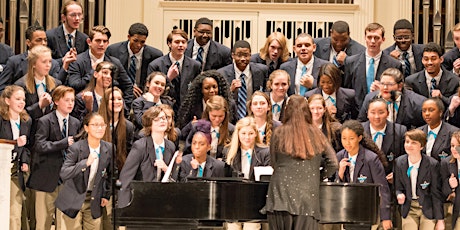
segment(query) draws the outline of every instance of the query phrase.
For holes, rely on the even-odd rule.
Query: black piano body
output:
[[[115,209],[116,224],[126,226],[128,230],[141,229],[195,229],[209,227],[220,227],[224,221],[266,221],[266,216],[259,212],[265,205],[268,187],[268,183],[261,182],[196,181],[184,183],[173,183],[141,182],[133,181],[131,185],[132,191],[132,202],[126,207]],[[377,222],[379,209],[379,192],[378,185],[370,184],[322,183],[320,197],[322,218],[321,223],[345,223],[371,225]]]

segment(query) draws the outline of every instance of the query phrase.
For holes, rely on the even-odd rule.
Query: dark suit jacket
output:
[[[441,181],[439,163],[434,159],[422,154],[422,159],[418,170],[416,194],[418,195],[418,201],[422,209],[423,215],[429,219],[433,219],[440,220],[444,218],[443,201],[444,201],[441,190]],[[412,198],[412,190],[411,181],[407,174],[407,171],[409,167],[408,160],[408,155],[403,155],[396,159],[395,171],[394,173],[396,194],[403,194],[407,197],[403,205],[401,205],[401,215],[404,219],[407,217],[410,209]],[[425,183],[429,184],[425,189],[421,185]]]
[[[64,183],[63,187],[58,196],[55,202],[55,206],[68,216],[74,218],[81,209],[86,197],[87,190],[90,171],[91,166],[87,168],[86,162],[90,152],[87,139],[76,142],[71,146],[70,146],[60,173],[60,176]],[[111,181],[112,177],[111,164],[111,159],[112,147],[110,143],[101,140],[100,145],[100,154],[97,171],[94,180],[94,186],[91,191],[91,215],[94,219],[99,218],[102,214],[101,199],[104,198],[109,200],[111,193]]]
[[[452,157],[453,156],[450,156],[445,159],[442,159],[441,162],[440,171],[442,183],[442,194],[444,198],[443,200],[446,200],[449,194],[452,193],[452,189],[449,184],[449,179],[452,173],[458,181],[458,171],[457,160],[455,160],[453,164],[450,161]],[[457,187],[455,190],[455,197],[453,201],[454,207],[453,205],[452,221],[452,225],[450,226],[455,226],[458,217],[460,212],[460,189]]]
[[[133,101],[132,106],[134,118],[133,116],[133,122],[135,126],[137,131],[141,130],[143,128],[142,121],[142,117],[145,111],[149,109],[151,107],[156,105],[155,103],[144,100],[146,99],[142,96],[140,96]],[[166,97],[160,96],[160,100],[162,104],[166,104],[172,107],[173,107],[174,103],[174,102],[170,97]]]
[[[363,53],[346,58],[344,65],[344,75],[342,85],[343,87],[355,89],[355,99],[359,109],[362,104],[364,99],[364,98],[368,92],[366,80],[366,54],[364,51]],[[386,69],[391,68],[396,68],[402,71],[402,66],[400,62],[396,60],[392,57],[384,53],[382,53],[379,63],[379,65],[376,70],[375,80],[380,80],[380,76]]]
[[[424,96],[417,94],[410,90],[403,89],[401,97],[402,97],[396,119],[396,123],[406,126],[407,130],[422,126],[425,122],[422,117],[421,107],[423,103],[426,99]],[[375,91],[366,95],[358,116],[358,120],[363,121],[367,121],[368,119],[367,114],[369,102],[373,99],[379,97],[379,91]]]
[[[349,89],[340,87],[339,88],[336,92],[336,103],[337,113],[335,114],[335,118],[342,123],[346,120],[352,119],[356,119],[356,118],[358,114],[357,106],[355,103],[355,92],[353,89]],[[318,94],[322,95],[322,89],[320,88],[315,88],[315,89],[308,91],[305,93],[305,97],[308,98],[314,94]]]
[[[254,169],[254,167],[261,166],[270,166],[270,151],[268,147],[263,147],[255,146],[253,151],[250,170],[250,174],[249,179],[253,181],[255,180]],[[241,158],[241,151],[239,148],[238,151],[231,165],[231,167],[233,171],[238,173],[242,173]],[[228,150],[227,146],[224,149],[224,158],[226,158]],[[224,163],[227,160],[223,159]]]
[[[201,71],[201,67],[200,63],[184,55],[184,57],[182,65],[180,75],[171,81],[168,78],[168,83],[167,83],[170,88],[168,95],[177,100],[173,107],[175,114],[178,114],[179,107],[181,103],[181,99],[185,98],[188,92],[188,87],[191,82]],[[157,71],[161,72],[167,75],[168,71],[172,64],[168,52],[168,54],[156,59],[149,64],[148,70],[148,74]]]
[[[52,51],[52,55],[53,59],[57,59],[62,66],[62,59],[69,50],[67,44],[68,38],[64,35],[63,25],[61,25],[52,29],[46,31],[47,41],[47,45]],[[89,37],[85,34],[77,30],[75,36],[74,41],[74,45],[78,54],[82,53],[89,48],[86,39]]]
[[[445,105],[448,105],[450,102],[450,98],[452,95],[457,93],[457,89],[459,86],[459,82],[458,78],[452,72],[442,68],[443,72],[440,80],[437,85],[437,89],[441,90],[442,98],[441,98]],[[416,93],[428,98],[431,97],[426,82],[425,70],[416,73],[409,76],[405,79],[405,83],[408,88],[413,90]]]
[[[374,183],[380,185],[380,194],[381,198],[380,209],[380,220],[390,220],[390,205],[391,195],[385,175],[384,168],[378,157],[376,153],[364,148],[363,146],[360,146],[358,155],[354,171],[353,179],[353,183],[359,183],[358,177],[366,177],[363,183]],[[337,153],[337,158],[339,163],[343,158],[348,158],[349,153],[344,149]],[[347,167],[344,174],[344,178],[343,182],[350,182],[349,171],[349,167]]]
[[[460,52],[458,48],[457,47],[453,47],[452,49],[447,52],[443,55],[444,60],[442,63],[442,68],[443,66],[446,70],[451,71],[453,70],[453,63],[456,59],[460,57]]]
[[[330,57],[331,47],[331,39],[330,37],[327,37],[323,38],[318,38],[314,39],[314,41],[317,47],[315,52],[314,53],[315,56],[324,60],[329,61]],[[365,46],[364,46],[352,39],[350,39],[350,41],[346,48],[346,52],[347,56],[351,56],[365,52],[366,48]]]
[[[407,130],[405,126],[387,121],[386,124],[385,134],[383,138],[381,149],[385,155],[387,159],[388,165],[385,169],[386,176],[387,175],[392,172],[392,162],[398,157],[405,154],[404,146],[405,138],[405,134]],[[362,123],[364,128],[364,132],[368,134],[372,139],[370,128],[370,123],[371,122],[367,121]],[[394,124],[394,129],[393,127]]]
[[[425,69],[422,63],[423,51],[424,45],[420,44],[412,44],[412,50],[414,57],[415,65],[415,71],[418,72]],[[391,52],[396,49],[396,44],[394,43],[393,45],[383,50],[383,53],[390,55]]]
[[[265,60],[260,57],[260,53],[258,53],[251,55],[250,63],[251,62],[258,63],[266,65],[268,65],[269,64]],[[277,67],[276,65],[275,70],[279,69],[281,65],[281,64],[285,63],[283,62],[282,61],[280,57],[277,61]],[[290,61],[291,59],[290,57],[286,62]]]
[[[24,191],[25,189],[24,175],[21,169],[22,164],[25,163],[30,166],[30,152],[28,148],[24,146],[20,147],[16,144],[15,144],[14,148],[11,153],[16,153],[15,158],[11,160],[16,166],[16,171],[12,172],[12,176],[17,176],[18,178],[20,188]],[[13,136],[11,124],[10,120],[4,120],[2,117],[0,120],[0,138],[2,139],[13,140]],[[20,125],[19,136],[25,135],[29,141],[30,132],[32,124],[32,120],[28,119],[27,121],[20,120]]]
[[[147,74],[148,65],[154,60],[159,57],[163,56],[163,52],[151,46],[145,45],[143,50],[142,57],[141,69],[140,80],[140,84],[138,87],[143,90],[144,88],[146,79],[148,75]],[[106,51],[106,55],[112,56],[118,58],[123,66],[126,72],[128,71],[130,60],[128,49],[128,41],[124,41],[122,42],[116,43],[109,46]],[[131,79],[133,84],[135,83],[135,79]]]
[[[60,172],[65,156],[64,156],[67,151],[68,146],[68,138],[63,138],[58,119],[55,111],[54,111],[38,119],[37,130],[35,134],[36,141],[34,147],[34,159],[30,177],[27,184],[29,188],[50,193],[54,191],[58,185]],[[79,120],[69,115],[68,128],[68,136],[74,136],[79,132],[80,124]]]
[[[442,159],[447,157],[447,155],[451,155],[450,146],[450,142],[452,135],[454,132],[459,130],[460,129],[456,127],[451,125],[446,122],[442,122],[441,127],[438,133],[432,148],[431,155],[435,160],[441,161]],[[427,134],[428,134],[428,126],[427,124],[418,128],[419,129],[423,131]],[[423,153],[426,153],[426,146],[423,150]]]
[[[138,180],[148,182],[153,182],[157,180],[157,167],[153,167],[156,159],[155,147],[151,136],[147,136],[140,139],[134,143],[121,171],[119,180],[122,184],[119,194],[119,207],[127,206],[131,198],[130,189],[130,183],[134,180]],[[175,150],[174,142],[164,139],[165,147],[163,157],[164,162],[169,165]]]
[[[280,116],[279,117],[279,121],[282,122],[284,116],[286,104],[288,98],[289,97],[285,96],[283,102],[281,106]],[[266,93],[269,97],[270,99],[270,93],[272,92],[266,92]]]
[[[26,50],[24,53],[12,56],[8,60],[3,71],[0,75],[0,92],[2,92],[6,86],[10,85],[14,83],[25,75],[28,71],[28,62],[27,58],[28,54]],[[48,74],[54,77],[54,78],[59,79],[63,78],[66,74],[65,70],[60,68],[59,64],[56,60],[52,60],[52,66]]]
[[[210,70],[212,69],[216,70],[221,68],[232,63],[232,61],[231,50],[227,47],[215,41],[211,40],[210,39],[210,43],[208,51],[204,65],[204,68],[202,68],[202,71]],[[187,48],[185,52],[185,56],[192,58],[194,43],[194,39],[190,39],[188,42]]]
[[[78,93],[86,87],[90,80],[93,76],[94,70],[92,69],[91,60],[89,54],[89,50],[77,55],[77,61],[71,63],[68,70],[67,81],[67,85],[75,89],[76,93]],[[114,85],[120,88],[123,93],[123,97],[126,108],[131,108],[131,104],[133,99],[133,85],[126,72],[119,60],[115,57],[107,55],[104,55],[104,61],[108,61],[113,63],[117,68],[117,70],[114,75]]]
[[[1,43],[0,44],[0,65],[4,68],[7,61],[10,57],[14,55],[14,53],[11,47],[5,44]]]
[[[280,68],[280,69],[284,70],[289,73],[290,77],[290,82],[291,80],[290,86],[287,92],[289,96],[293,94],[295,94],[295,79],[297,67],[298,58],[295,58],[291,60],[282,64]],[[312,74],[314,78],[313,88],[317,88],[317,81],[319,73],[320,67],[325,64],[330,63],[327,61],[323,60],[319,58],[315,58],[313,63],[313,67]]]
[[[225,175],[225,163],[222,161],[216,159],[208,155],[207,155],[205,167],[203,171],[203,178],[218,177],[224,177]],[[198,173],[198,167],[197,169],[193,169],[190,163],[193,157],[192,153],[187,155],[183,156],[181,164],[180,163],[179,174],[178,172],[179,177],[176,181],[186,182],[188,177],[197,177]]]

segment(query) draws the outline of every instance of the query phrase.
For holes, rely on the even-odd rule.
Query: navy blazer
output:
[[[446,106],[450,103],[450,96],[457,93],[457,89],[459,86],[459,81],[457,76],[450,71],[446,70],[447,69],[442,68],[442,73],[440,81],[437,85],[437,89],[441,91],[442,96],[442,100]],[[405,80],[405,85],[416,93],[428,98],[431,97],[426,82],[425,70],[423,70],[409,76]]]
[[[20,147],[16,144],[15,144],[14,148],[11,153],[15,153],[14,159],[12,159],[12,163],[16,164],[16,171],[12,172],[11,176],[18,176],[19,186],[24,192],[25,190],[24,173],[22,172],[21,167],[24,162],[30,166],[30,152],[28,148],[24,146]],[[13,140],[13,136],[11,124],[10,120],[4,120],[3,117],[0,121],[0,138],[2,139]],[[32,120],[28,119],[27,121],[20,120],[19,137],[25,135],[29,141],[31,127],[32,125]]]
[[[142,90],[144,90],[145,82],[147,78],[147,71],[149,63],[150,63],[157,58],[163,56],[162,51],[151,46],[145,45],[143,49],[142,58],[140,78],[140,85],[137,86]],[[106,51],[106,55],[115,57],[119,59],[126,72],[128,72],[129,64],[131,62],[128,49],[128,41],[124,41],[122,42],[116,43],[109,46]],[[131,79],[132,83],[135,84],[135,79]]]
[[[28,61],[27,57],[28,55],[27,51],[24,53],[12,56],[8,60],[3,71],[0,75],[0,92],[2,92],[6,86],[10,85],[14,83],[24,76],[25,76],[28,71]],[[60,68],[59,63],[53,59],[52,62],[52,66],[49,72],[49,76],[50,75],[57,79],[62,79],[66,74],[65,70]]]
[[[282,64],[280,67],[281,70],[285,70],[290,76],[290,82],[291,80],[290,86],[287,93],[289,96],[293,94],[295,94],[295,79],[297,67],[298,58],[295,58]],[[316,88],[318,83],[317,81],[319,76],[319,71],[322,65],[329,63],[328,61],[323,60],[319,58],[314,58],[312,73],[312,75],[314,78],[313,87],[311,88]]]
[[[252,55],[251,56],[250,62],[258,63],[263,64],[268,66],[268,62],[260,57],[260,53],[257,53]],[[281,64],[285,63],[280,59],[282,58],[278,58],[277,63],[277,65],[274,70],[280,69]],[[291,59],[290,57],[286,62],[290,61]]]
[[[225,163],[222,161],[216,159],[208,155],[207,155],[205,167],[203,171],[203,178],[220,177],[225,177]],[[186,182],[188,177],[197,177],[198,171],[198,167],[197,169],[193,169],[190,163],[193,157],[192,153],[187,155],[183,156],[182,161],[180,164],[178,175],[178,178],[176,178],[176,181]]]
[[[58,185],[60,172],[68,146],[68,138],[63,138],[58,119],[55,111],[54,111],[38,119],[37,130],[35,134],[34,155],[33,164],[31,168],[31,173],[26,186],[35,190],[42,191],[50,193],[54,191]],[[69,119],[67,127],[68,132],[68,136],[75,136],[79,132],[80,124],[79,120],[69,115]]]
[[[352,119],[356,119],[358,112],[357,106],[355,102],[355,92],[353,89],[349,89],[341,87],[339,87],[336,92],[336,102],[337,114],[336,112],[335,117],[339,122],[343,123],[346,120]],[[317,94],[322,95],[322,89],[320,88],[316,88],[314,89],[306,92],[304,96],[308,98],[314,94]]]
[[[52,51],[52,55],[53,59],[57,59],[60,65],[62,66],[62,59],[69,50],[67,43],[68,37],[64,34],[63,25],[61,25],[52,29],[46,31],[47,41],[47,45]],[[85,34],[77,30],[73,39],[75,48],[78,54],[82,53],[88,49],[87,38],[89,37]]]
[[[459,130],[460,129],[456,127],[451,125],[446,122],[442,122],[441,127],[438,133],[432,148],[431,154],[431,158],[432,157],[438,161],[440,161],[444,158],[445,158],[449,155],[451,155],[450,146],[450,142],[452,135],[454,132]],[[417,128],[423,131],[427,134],[428,134],[428,126],[427,124],[425,125]],[[426,146],[423,150],[423,153],[427,154],[426,153]]]
[[[443,61],[441,64],[443,68],[444,68],[449,71],[452,71],[453,69],[453,62],[458,58],[460,58],[460,52],[457,46],[454,47],[443,55],[444,60]]]
[[[5,44],[1,43],[0,44],[0,64],[4,69],[5,65],[10,57],[14,55],[14,53],[11,47]]]
[[[86,197],[90,171],[91,166],[86,166],[87,158],[89,157],[90,151],[87,139],[76,142],[71,146],[70,146],[60,173],[60,177],[64,182],[63,188],[60,191],[55,203],[56,208],[60,209],[63,213],[74,219],[81,209]],[[100,153],[97,171],[94,180],[94,185],[91,191],[91,216],[95,219],[101,217],[102,213],[101,200],[103,198],[109,200],[111,193],[111,181],[112,177],[111,164],[112,147],[110,143],[104,141],[100,141]]]
[[[211,69],[216,70],[221,68],[232,63],[232,59],[231,52],[230,48],[227,47],[213,40],[209,40],[210,43],[204,66],[200,68],[202,71],[211,70]],[[196,39],[190,39],[187,44],[187,48],[185,51],[185,56],[192,58],[193,54],[194,40]]]
[[[418,171],[416,193],[418,196],[418,202],[422,208],[422,212],[425,218],[439,220],[444,219],[444,211],[443,204],[444,198],[441,191],[441,182],[439,162],[423,154]],[[412,198],[412,190],[411,181],[407,174],[407,171],[409,167],[408,158],[408,154],[397,157],[394,173],[396,194],[404,194],[406,197],[405,203],[401,205],[401,215],[404,219],[407,217],[410,209]],[[422,184],[426,184],[423,187]]]
[[[142,117],[145,111],[149,109],[151,107],[157,105],[153,102],[147,101],[142,95],[134,100],[132,104],[133,115],[134,115],[133,119],[133,123],[135,126],[137,131],[141,130],[143,128],[142,121]],[[169,97],[160,96],[160,100],[162,104],[166,104],[172,107],[173,107],[174,103],[173,99]]]
[[[315,52],[314,53],[315,56],[324,60],[328,61],[330,60],[331,44],[331,38],[329,37],[325,37],[323,38],[315,38],[314,41],[317,47]],[[351,56],[365,52],[366,49],[367,48],[354,40],[350,38],[350,41],[346,47],[345,54],[346,52],[347,56]]]
[[[420,72],[418,71],[424,70],[424,66],[422,62],[423,53],[424,45],[420,44],[413,44],[411,45],[414,58],[415,65],[415,72]],[[390,53],[394,50],[396,49],[396,43],[394,43],[394,44],[382,51],[384,53],[390,56]],[[398,60],[399,62],[399,59],[395,59]]]
[[[417,94],[410,90],[404,89],[402,91],[400,104],[396,119],[396,123],[406,126],[407,130],[413,129],[421,126],[425,124],[425,122],[423,119],[421,109],[423,103],[426,99],[424,96]],[[375,98],[380,97],[379,91],[375,91],[366,95],[358,116],[358,120],[363,122],[368,120],[367,113],[369,104],[371,100]]]
[[[69,65],[67,79],[67,85],[75,89],[76,93],[78,93],[84,89],[87,85],[93,76],[94,71],[92,68],[91,60],[89,54],[89,50],[77,55],[77,60]],[[127,110],[126,108],[131,108],[131,104],[133,99],[133,85],[125,70],[118,59],[115,57],[107,55],[104,55],[104,61],[108,61],[113,63],[117,68],[114,75],[114,86],[118,87],[122,90],[125,107],[125,111]]]
[[[250,180],[255,182],[254,167],[263,166],[270,166],[270,152],[269,147],[263,147],[255,146],[253,151],[250,169],[249,181]],[[231,165],[232,171],[238,173],[242,173],[241,158],[241,151],[239,148],[238,151]],[[224,159],[223,158],[224,163],[228,152],[228,147],[224,147],[223,153]]]
[[[268,67],[264,65],[257,63],[249,63],[249,69],[252,75],[252,82],[253,92],[258,91],[265,91],[265,85],[266,81],[268,78]],[[235,78],[235,72],[234,65],[233,63],[219,69],[218,72],[222,74],[225,78],[227,80],[227,84],[230,85]],[[237,101],[238,90],[232,94],[234,94],[234,100]]]
[[[136,180],[151,182],[157,181],[157,169],[154,165],[156,158],[154,142],[151,136],[145,136],[134,143],[122,169],[120,173],[120,177],[119,179],[122,184],[119,194],[118,204],[120,208],[128,205],[131,199],[130,186],[131,181]],[[173,142],[164,139],[165,147],[163,155],[164,162],[169,165],[175,151],[175,146]]]
[[[176,115],[178,113],[179,107],[181,104],[181,99],[185,99],[188,92],[189,85],[194,78],[201,73],[201,67],[200,63],[184,55],[184,57],[180,73],[176,78],[171,81],[167,79],[168,83],[167,83],[170,88],[168,95],[176,100],[173,109]],[[154,71],[158,71],[163,73],[167,75],[168,71],[172,64],[168,52],[168,54],[156,59],[149,64],[148,69],[148,75]]]
[[[344,67],[344,75],[342,85],[343,87],[355,89],[355,99],[359,109],[360,109],[365,97],[368,92],[366,80],[366,54],[364,51],[363,53],[349,57],[345,60]],[[376,71],[375,80],[380,80],[380,76],[386,69],[391,68],[396,68],[402,71],[402,66],[400,62],[392,57],[384,53],[383,52],[380,58],[379,65]]]
[[[385,133],[382,143],[381,150],[385,155],[388,163],[388,167],[384,167],[386,175],[392,172],[392,162],[398,157],[405,154],[404,144],[405,140],[405,134],[407,130],[405,126],[395,123],[389,122],[391,121],[386,121],[386,126]],[[364,132],[372,138],[370,128],[370,123],[371,122],[367,121],[362,123],[364,128]],[[394,129],[393,127],[394,124]]]
[[[452,156],[450,156],[446,158],[441,160],[440,167],[440,171],[442,183],[442,190],[443,200],[447,199],[448,195],[452,193],[452,189],[449,184],[449,178],[451,177],[452,173],[458,181],[459,177],[458,176],[458,169],[457,160],[455,159],[454,163],[451,163]],[[458,187],[454,190],[455,194],[455,198],[452,202],[454,206],[453,205],[452,221],[452,225],[450,226],[455,226],[456,224],[457,218],[459,217],[460,209],[460,190]]]
[[[364,177],[366,178],[363,183],[374,183],[380,185],[380,194],[381,198],[380,209],[380,220],[391,220],[390,213],[390,205],[391,195],[387,180],[386,179],[384,168],[377,154],[367,149],[360,145],[358,155],[355,166],[354,171],[353,179],[353,183],[360,183],[357,177]],[[339,163],[343,158],[348,158],[349,156],[348,152],[344,149],[337,153],[337,158]],[[350,178],[349,167],[345,170],[343,182],[350,182]]]

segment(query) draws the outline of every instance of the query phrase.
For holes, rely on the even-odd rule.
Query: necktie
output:
[[[369,66],[366,77],[367,85],[367,91],[369,94],[371,86],[374,80],[374,75],[375,71],[374,66],[374,58],[371,58],[370,61]]]
[[[307,88],[302,85],[300,85],[300,90],[299,94],[302,96],[305,96],[303,95],[307,92]],[[307,67],[305,66],[302,67],[301,77],[303,77],[307,72]]]
[[[245,74],[243,72],[240,76],[241,84],[241,86],[238,90],[238,102],[237,113],[238,119],[244,118],[246,115],[246,111],[247,91],[245,78]]]
[[[373,141],[376,142],[378,137],[381,136],[382,136],[382,139],[385,135],[385,133],[381,132],[376,132],[373,138]]]
[[[68,37],[67,44],[69,51],[73,46],[72,40],[73,36],[72,34],[68,34]]]
[[[394,103],[395,111],[398,112],[399,111],[399,107],[397,103],[397,102]],[[392,105],[393,103],[394,102],[387,101],[387,105]]]
[[[214,133],[217,139],[221,138],[220,137],[220,133],[215,130],[213,130],[212,133]]]
[[[411,172],[414,166],[413,165],[411,166],[407,169],[407,175],[410,179]]]
[[[338,67],[340,67],[341,66],[337,59],[337,58],[334,54],[333,59],[333,64],[337,66]]]
[[[281,108],[282,107],[278,104],[276,103],[272,105],[272,113],[274,114],[280,112]]]
[[[431,92],[436,89],[437,89],[437,83],[435,78],[432,78],[431,81],[431,86],[430,90]]]
[[[19,131],[20,129],[20,123],[16,122],[15,123],[15,124],[18,129]]]
[[[199,164],[198,173],[197,177],[203,177],[203,167],[200,165]]]
[[[179,61],[176,61],[175,63],[179,71],[179,75],[180,73],[180,65]]]
[[[336,101],[333,97],[329,95],[327,99],[330,100],[333,105],[336,106]]]
[[[67,136],[67,120],[65,117],[63,120],[63,126],[61,134],[62,134],[62,138],[68,137]]]
[[[457,180],[460,178],[460,170],[458,170],[458,174],[457,177],[458,175]]]
[[[248,152],[246,152],[246,155],[248,159],[248,164],[250,168],[251,162],[251,158],[252,160],[251,154]]]
[[[353,157],[351,157],[349,156],[349,161],[353,167],[354,165],[355,167],[356,161]]]
[[[404,68],[405,66],[404,71],[404,73],[405,77],[409,76],[411,73],[411,66],[409,60],[409,54],[406,50],[404,53],[403,51]]]
[[[42,86],[44,91],[46,92],[46,84],[42,82],[43,83],[36,84],[36,89],[37,89],[41,86]]]
[[[273,61],[271,61],[269,65],[269,70],[268,75],[270,75],[275,69],[275,62]]]
[[[427,140],[430,136],[434,136],[433,137],[435,140],[437,138],[437,134],[435,132],[431,131],[429,131],[428,133]]]
[[[132,54],[131,59],[128,71],[128,76],[129,76],[132,83],[134,84],[135,82],[137,69],[136,64],[136,60],[137,60],[135,55],[133,55]]]
[[[201,47],[199,47],[197,56],[196,60],[202,64],[203,62],[203,53],[204,49]]]
[[[164,151],[164,147],[160,146],[155,149],[156,157],[157,160],[162,159],[162,158]]]

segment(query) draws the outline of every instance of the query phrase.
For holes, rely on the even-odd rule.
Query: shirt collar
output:
[[[270,97],[271,103],[272,105],[277,104],[281,107],[284,101],[284,97],[281,101],[275,102],[272,97],[272,93],[270,93]]]
[[[434,80],[435,78],[437,82],[439,82],[443,72],[442,67],[439,72],[434,78]],[[425,75],[427,78],[427,79],[431,81],[432,78],[426,70],[424,70],[425,74]]]
[[[422,158],[418,161],[417,162],[412,164],[409,159],[408,157],[408,163],[409,167],[413,166],[413,168],[417,168],[417,170],[420,166],[420,165]]]
[[[138,53],[134,54],[130,48],[130,41],[128,41],[127,47],[129,55],[130,58],[133,54],[138,60],[141,60],[143,55],[143,51],[145,46],[142,47]]]
[[[165,146],[165,142],[164,139],[162,139],[162,143],[158,144],[157,144],[154,142],[155,149],[159,147],[163,147],[164,150]]]
[[[67,121],[69,120],[69,114],[67,114],[67,116],[62,115],[57,109],[56,111],[56,115],[59,121],[62,121],[64,118],[68,120]]]
[[[237,67],[235,63],[234,64],[234,68],[236,76],[240,76],[243,72],[247,78],[248,77],[250,73],[250,65],[248,64],[245,69],[244,71],[240,71]]]
[[[384,128],[380,130],[375,130],[372,126],[371,124],[370,126],[370,130],[372,138],[377,132],[385,133],[386,129],[386,123],[384,127]]]
[[[367,48],[365,54],[366,55],[366,59],[368,59],[373,58],[375,62],[376,61],[379,61],[382,55],[382,51],[378,52],[380,53],[376,55],[377,56],[372,57],[368,55]]]
[[[395,46],[395,50],[399,51],[401,54],[401,56],[403,52],[409,52],[407,53],[412,54],[413,50],[412,52],[412,45],[410,45],[408,49],[406,51],[402,51],[396,44]]]
[[[68,36],[68,34],[70,34],[73,36],[74,39],[76,35],[76,31],[78,30],[75,30],[71,33],[68,31],[67,30],[65,26],[63,24],[63,28],[64,34],[67,40]]]
[[[193,50],[196,51],[198,51],[199,48],[202,47],[204,52],[206,53],[208,51],[211,41],[209,41],[203,46],[201,46],[201,45],[197,43],[196,39],[193,40],[194,42]]]
[[[315,58],[313,54],[312,57],[308,63],[304,64],[300,61],[301,60],[297,58],[297,63],[298,67],[302,68],[304,66],[308,67],[307,68],[307,72],[310,71],[313,66],[314,60]]]
[[[182,68],[183,64],[184,56],[186,55],[182,55],[182,57],[178,60],[175,60],[171,53],[169,53],[169,57],[171,61],[172,64],[176,63],[176,61],[178,61],[180,64],[180,68]]]
[[[327,100],[330,95],[333,99],[337,99],[336,92],[333,92],[333,94],[329,95],[322,90],[322,93],[324,100]]]
[[[442,121],[441,121],[438,127],[437,127],[433,129],[430,128],[429,125],[427,125],[428,129],[428,134],[431,130],[432,131],[436,134],[438,134],[438,132],[439,132],[442,125]]]
[[[93,55],[90,49],[87,51],[89,51],[89,55],[92,62],[95,63],[99,63],[103,61],[104,61],[105,54],[103,54],[101,58],[98,59],[98,58]]]

